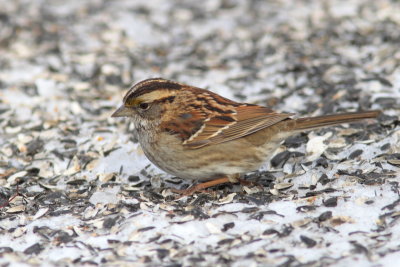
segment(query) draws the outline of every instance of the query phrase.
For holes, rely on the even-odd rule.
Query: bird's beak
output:
[[[122,105],[122,106],[117,109],[111,116],[112,117],[124,117],[131,116],[131,112],[130,109],[129,109]]]

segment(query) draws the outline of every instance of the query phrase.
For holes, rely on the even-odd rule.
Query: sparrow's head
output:
[[[123,105],[112,114],[112,117],[130,117],[134,119],[135,123],[141,124],[145,124],[149,122],[160,121],[164,111],[166,111],[167,107],[173,103],[178,92],[184,86],[181,84],[160,78],[153,78],[144,80],[132,86],[126,94],[123,100]]]

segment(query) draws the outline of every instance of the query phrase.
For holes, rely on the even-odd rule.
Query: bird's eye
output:
[[[139,108],[143,110],[147,110],[149,108],[149,104],[147,103],[140,103],[139,106]]]

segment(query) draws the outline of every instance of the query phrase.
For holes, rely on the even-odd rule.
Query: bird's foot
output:
[[[197,184],[186,189],[181,190],[179,189],[171,189],[171,191],[180,195],[178,198],[185,196],[189,196],[192,195],[197,192],[205,192],[207,188],[222,184],[229,183],[231,182],[229,178],[227,177],[222,177],[224,178],[220,178],[213,180],[209,181],[198,184]]]

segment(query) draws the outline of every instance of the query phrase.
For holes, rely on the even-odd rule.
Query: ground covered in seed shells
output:
[[[400,256],[400,200],[399,196],[400,138],[400,3],[396,1],[339,1],[296,0],[258,1],[210,0],[206,1],[104,1],[0,0],[0,264],[4,266],[35,265],[57,266],[84,265],[211,266],[327,266],[395,266]],[[209,192],[179,199],[167,188],[183,188],[189,185],[178,178],[168,176],[149,163],[137,143],[130,120],[110,118],[111,113],[121,102],[124,92],[134,81],[159,76],[206,88],[233,99],[270,106],[277,110],[305,115],[316,115],[347,111],[381,109],[385,113],[378,120],[341,126],[295,136],[284,143],[274,157],[258,172],[249,174],[246,179],[260,183],[263,187],[232,185],[220,186]]]

